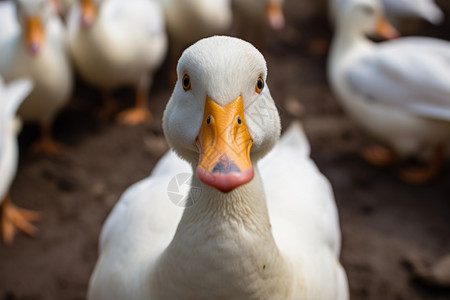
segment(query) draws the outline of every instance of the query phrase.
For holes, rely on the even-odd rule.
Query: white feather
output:
[[[447,143],[450,136],[450,116],[449,103],[450,84],[446,78],[450,75],[449,71],[450,43],[432,38],[402,38],[375,44],[365,36],[375,32],[376,21],[383,13],[381,1],[375,0],[347,0],[339,12],[336,31],[331,48],[328,67],[328,75],[331,86],[338,99],[351,117],[369,133],[392,148],[399,156],[414,156],[434,149],[437,145]],[[369,15],[364,12],[363,7],[371,8],[365,11],[374,12]]]
[[[81,3],[76,3],[72,8],[68,17],[69,41],[71,52],[76,66],[82,77],[89,82],[105,90],[110,90],[125,85],[139,86],[144,79],[146,85],[151,83],[153,74],[161,64],[166,54],[167,46],[167,37],[165,32],[164,19],[162,9],[156,1],[142,0],[123,1],[119,0],[105,0],[97,3],[99,12],[93,24],[88,28],[82,28],[81,21]]]
[[[17,143],[16,139],[18,134],[15,127],[15,117],[17,109],[25,98],[30,92],[33,86],[31,80],[23,79],[14,81],[7,85],[5,85],[1,76],[0,77],[0,202],[3,200],[11,184],[16,172],[17,166],[18,154]]]

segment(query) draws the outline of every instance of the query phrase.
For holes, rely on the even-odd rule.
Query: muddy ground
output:
[[[312,157],[333,185],[340,214],[343,237],[342,262],[348,274],[352,299],[382,300],[387,299],[450,299],[450,290],[429,287],[415,279],[408,265],[413,256],[432,262],[450,251],[450,159],[447,159],[438,178],[429,184],[418,186],[407,185],[398,179],[395,168],[381,169],[369,165],[359,157],[359,151],[372,142],[341,110],[327,84],[325,70],[327,53],[323,51],[331,36],[323,4],[310,0],[288,0],[286,6],[288,28],[277,34],[269,33],[265,50],[269,71],[268,83],[279,108],[284,128],[295,118],[302,120],[312,147]],[[37,134],[36,127],[26,126],[20,137],[21,156],[17,177],[12,188],[12,200],[20,206],[41,211],[44,216],[38,225],[40,232],[34,240],[19,233],[12,246],[0,245],[0,299],[55,299],[80,300],[85,298],[89,278],[97,257],[97,242],[102,223],[124,190],[133,183],[147,176],[159,158],[167,149],[161,130],[161,116],[172,89],[168,79],[167,63],[157,75],[149,103],[154,115],[153,123],[132,128],[115,124],[98,122],[94,116],[100,104],[100,92],[78,79],[74,96],[68,108],[62,112],[55,124],[55,137],[67,147],[61,156],[54,158],[33,155],[30,151],[30,144]],[[415,29],[422,34],[450,39],[450,22],[437,27],[425,24]],[[117,92],[116,97],[125,106],[131,104],[133,93],[126,88]],[[450,6],[447,1],[439,1],[445,11],[450,19]]]

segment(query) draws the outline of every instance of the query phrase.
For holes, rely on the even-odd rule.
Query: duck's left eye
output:
[[[185,74],[184,75],[182,81],[182,83],[184,91],[189,91],[191,88],[191,83],[189,75]]]
[[[255,86],[255,90],[258,94],[261,93],[264,87],[264,81],[262,77],[260,76],[257,81],[257,82]]]

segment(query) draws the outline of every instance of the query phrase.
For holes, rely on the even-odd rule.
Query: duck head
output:
[[[400,36],[398,32],[387,20],[382,2],[378,0],[346,0],[338,10],[338,17],[337,22],[338,28],[344,28],[345,31],[353,32],[354,31],[360,31],[360,34],[371,35],[385,39],[391,39]]]
[[[98,16],[99,10],[102,0],[80,0],[81,8],[81,26],[84,28],[89,28],[94,23]]]
[[[252,180],[254,173],[253,164],[272,148],[280,134],[280,119],[266,82],[267,70],[265,61],[260,52],[250,44],[239,39],[222,36],[216,36],[201,40],[185,50],[179,61],[177,69],[178,80],[164,113],[163,122],[164,131],[169,144],[180,156],[192,164],[196,170],[196,174],[202,182],[224,192],[228,192]]]
[[[18,19],[22,29],[25,45],[28,53],[33,56],[39,55],[45,43],[45,30],[47,22],[54,13],[52,5],[48,0],[17,0],[17,9]]]

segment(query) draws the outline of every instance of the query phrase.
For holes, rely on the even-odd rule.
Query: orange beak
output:
[[[266,9],[266,18],[269,23],[269,24],[272,29],[279,30],[283,28],[285,24],[285,20],[284,15],[282,9],[281,2],[277,0],[272,0],[267,2]]]
[[[253,142],[246,126],[244,115],[243,101],[240,96],[224,107],[220,106],[208,97],[206,98],[203,121],[196,142],[198,148],[200,153],[200,157],[197,169],[197,176],[203,183],[212,186],[225,193],[230,191],[250,181],[253,177],[254,173],[250,157],[250,150]]]
[[[81,18],[82,28],[86,28],[90,27],[95,20],[98,14],[98,9],[93,0],[82,0],[81,5]]]
[[[62,6],[60,0],[51,0],[52,3],[56,13],[60,16],[62,16],[63,10],[62,11]]]
[[[378,19],[376,26],[376,29],[375,34],[382,38],[387,39],[391,39],[395,38],[399,36],[399,32],[390,24],[384,15]]]
[[[31,17],[26,19],[26,24],[25,35],[26,45],[29,53],[33,56],[38,55],[41,49],[44,42],[44,31],[42,23],[39,17]]]

